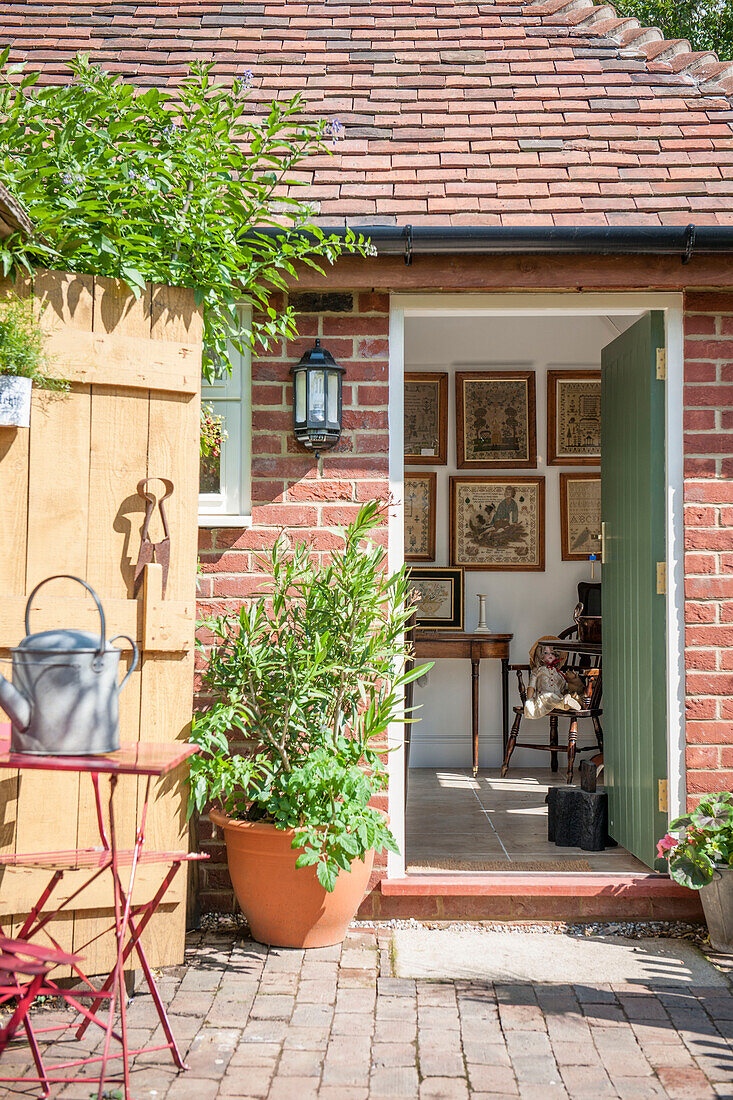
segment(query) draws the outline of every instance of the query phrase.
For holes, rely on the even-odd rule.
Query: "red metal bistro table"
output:
[[[80,982],[71,990],[59,986],[48,974],[43,980],[42,993],[62,998],[84,1017],[74,1024],[36,1030],[29,1019],[24,1024],[38,1077],[2,1077],[0,1081],[38,1081],[45,1096],[54,1083],[78,1081],[91,1082],[89,1077],[59,1076],[82,1065],[101,1064],[97,1096],[102,1098],[109,1059],[121,1057],[125,1099],[130,1098],[129,1057],[144,1051],[170,1049],[174,1064],[185,1069],[140,938],[183,863],[207,857],[201,854],[175,851],[143,851],[149,799],[153,780],[171,772],[197,751],[196,746],[180,743],[140,743],[127,745],[107,756],[58,757],[11,753],[9,737],[0,737],[0,768],[88,773],[92,782],[101,847],[0,856],[0,865],[48,869],[51,876],[15,939],[30,941],[43,929],[58,948],[47,926],[58,913],[69,909],[76,897],[100,876],[110,873],[117,960],[103,983],[94,985],[77,961],[72,967]],[[132,1050],[128,1046],[124,966],[134,950],[157,1010],[166,1044]],[[52,1065],[47,1072],[35,1035],[76,1026],[76,1038],[81,1037],[90,1023],[100,1026],[105,1035],[103,1054]],[[119,848],[115,812],[115,793],[120,775],[146,778],[144,795],[132,849]],[[154,863],[170,866],[153,898],[144,904],[133,904],[132,897],[137,867]],[[55,893],[66,872],[84,870],[89,873],[83,884],[68,897],[60,901]],[[21,982],[4,983],[0,976],[0,1006],[24,991]],[[108,809],[109,827],[105,824],[100,780],[106,776],[109,782]],[[129,868],[129,882],[125,888],[120,877],[121,868]],[[112,1038],[120,1044],[119,1052],[110,1052]],[[117,1006],[120,1014],[119,1030],[114,1028]],[[108,1011],[98,1015],[106,1001]]]

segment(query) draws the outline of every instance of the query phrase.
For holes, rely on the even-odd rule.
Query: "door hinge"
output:
[[[666,380],[667,374],[667,364],[666,349],[662,347],[656,349],[656,380]]]
[[[658,782],[658,806],[659,812],[668,813],[668,781],[660,779]]]
[[[657,562],[656,567],[656,594],[666,594],[666,562]]]

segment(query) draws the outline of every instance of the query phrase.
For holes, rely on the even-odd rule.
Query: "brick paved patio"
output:
[[[196,933],[188,938],[187,965],[163,970],[159,986],[171,1012],[175,1032],[186,1047],[189,1072],[176,1075],[162,1053],[138,1057],[133,1077],[136,1097],[160,1100],[380,1100],[398,1097],[426,1100],[498,1100],[499,1096],[529,1100],[643,1100],[650,1097],[691,1100],[733,1096],[733,992],[732,988],[659,988],[651,991],[640,986],[499,984],[399,979],[392,976],[390,932],[351,932],[344,946],[312,951],[270,950],[230,933]],[[154,1009],[149,995],[134,997],[128,1017],[136,1044],[159,1038],[152,1030]],[[72,1085],[54,1095],[89,1100],[89,1085]],[[36,1091],[18,1087],[7,1096],[34,1096]],[[21,1050],[7,1059],[25,1062]]]

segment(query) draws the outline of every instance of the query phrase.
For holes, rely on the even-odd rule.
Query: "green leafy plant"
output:
[[[700,889],[711,882],[718,867],[733,866],[733,795],[727,791],[706,796],[693,811],[672,821],[668,832],[657,844],[658,856],[668,860],[670,876],[679,883],[693,889]]]
[[[297,867],[315,866],[320,883],[331,892],[339,872],[370,850],[397,849],[383,814],[369,804],[372,796],[387,786],[380,745],[391,722],[405,721],[401,687],[425,668],[405,672],[403,632],[411,611],[405,570],[388,575],[385,549],[370,539],[384,516],[377,501],[363,505],[353,523],[342,532],[344,544],[326,565],[318,563],[305,541],[290,547],[283,535],[260,563],[266,576],[267,595],[241,610],[239,615],[219,617],[207,623],[216,638],[202,679],[215,700],[210,709],[195,718],[192,739],[202,750],[191,761],[189,813],[215,802],[230,816],[295,830],[293,848],[302,848]],[[250,755],[230,751],[231,734],[255,741]]]
[[[12,298],[0,304],[0,375],[29,378],[36,385],[42,388],[54,390],[68,390],[68,382],[48,373],[49,364],[44,345],[44,338],[38,319],[34,316],[32,300]]]
[[[193,288],[204,312],[205,374],[209,380],[246,339],[262,342],[296,332],[292,313],[270,305],[272,291],[284,289],[300,264],[320,271],[346,250],[367,254],[374,250],[364,238],[349,234],[344,242],[312,225],[312,211],[295,193],[310,175],[301,165],[311,155],[325,153],[341,129],[337,120],[306,120],[299,96],[274,102],[258,114],[250,108],[251,73],[226,85],[212,79],[212,64],[194,64],[176,87],[143,90],[79,56],[69,64],[71,82],[63,86],[36,86],[40,74],[7,64],[8,50],[0,55],[0,159],[3,181],[26,209],[37,231],[29,241],[17,233],[0,244],[0,267],[5,275],[40,265],[118,278],[139,295],[148,281]],[[246,337],[236,307],[245,298],[260,312]],[[274,225],[282,231],[274,238],[257,231]]]

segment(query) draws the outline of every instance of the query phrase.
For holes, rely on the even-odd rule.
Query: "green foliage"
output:
[[[68,382],[48,374],[48,359],[45,351],[43,334],[34,313],[32,300],[11,299],[0,305],[0,375],[25,377],[41,388],[60,390],[68,390]]]
[[[304,542],[289,548],[283,535],[260,563],[267,576],[268,594],[237,614],[209,622],[216,640],[204,674],[204,683],[216,699],[210,710],[196,717],[192,737],[202,751],[192,758],[189,814],[216,801],[227,814],[295,830],[294,848],[303,848],[297,866],[315,865],[320,883],[332,891],[339,871],[370,850],[397,849],[383,815],[368,805],[372,795],[386,787],[386,775],[378,746],[390,723],[404,720],[401,687],[425,668],[405,673],[403,632],[410,610],[405,568],[390,577],[386,570],[386,551],[369,538],[382,519],[378,502],[363,505],[354,522],[343,531],[344,545],[325,566],[316,562]],[[229,735],[254,739],[256,750],[248,757],[230,752]]]
[[[729,791],[707,795],[692,813],[680,817],[671,822],[669,831],[658,843],[658,855],[669,860],[669,873],[674,880],[692,889],[700,889],[711,882],[717,867],[733,865],[733,796]]]
[[[642,24],[658,27],[667,39],[687,39],[694,51],[715,51],[721,60],[730,60],[733,56],[733,0],[618,0],[614,6],[620,16],[635,16]]]
[[[300,263],[320,271],[345,249],[370,254],[369,243],[350,234],[344,243],[312,226],[310,208],[285,190],[303,182],[302,162],[310,155],[328,150],[327,136],[338,136],[337,120],[314,122],[303,119],[300,97],[275,102],[258,118],[247,107],[252,75],[226,86],[211,79],[212,65],[195,64],[177,88],[140,89],[78,56],[69,66],[74,80],[63,87],[36,86],[39,74],[7,64],[7,49],[0,57],[0,159],[3,181],[27,210],[38,232],[30,242],[16,234],[0,245],[0,268],[5,275],[43,265],[122,279],[138,295],[148,281],[193,288],[204,313],[207,379],[247,339],[266,343],[271,337],[294,334],[293,315],[268,305],[272,291],[284,288]],[[242,332],[236,305],[245,297],[264,313],[247,338]],[[280,225],[285,232],[274,241],[253,230]]]

